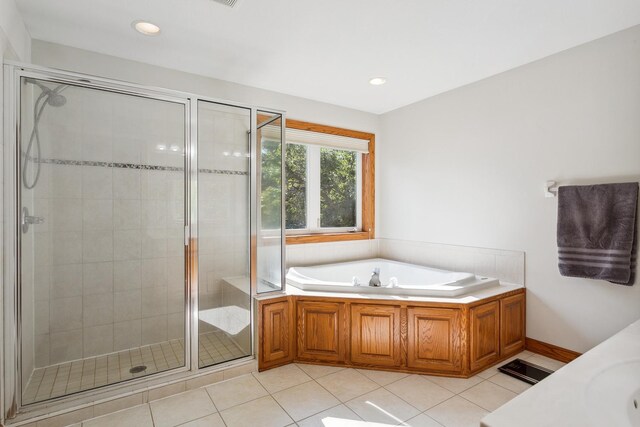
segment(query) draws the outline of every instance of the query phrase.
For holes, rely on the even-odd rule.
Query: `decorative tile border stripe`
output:
[[[200,173],[218,174],[235,175],[249,175],[249,173],[247,172],[242,171],[224,170],[213,169],[199,168],[198,171]]]
[[[63,165],[82,166],[105,167],[128,169],[164,171],[169,171],[180,172],[185,171],[183,167],[151,165],[129,163],[111,162],[93,161],[73,160],[51,159],[42,158],[39,162],[43,164]],[[245,176],[249,175],[249,172],[241,171],[200,168],[199,168],[197,172],[202,173],[212,174],[233,175],[240,175]]]

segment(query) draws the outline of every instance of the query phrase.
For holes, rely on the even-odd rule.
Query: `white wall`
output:
[[[174,70],[141,63],[65,46],[34,40],[32,48],[32,61],[36,64],[133,82],[142,84],[192,92],[208,96],[272,108],[286,110],[288,118],[291,118],[375,133],[378,128],[379,119],[377,115],[288,95]]]
[[[383,143],[378,146],[379,237],[437,242],[461,245],[526,251],[527,319],[527,336],[578,351],[585,351],[640,317],[640,285],[625,287],[601,281],[561,277],[558,272],[555,237],[557,200],[543,197],[544,181],[554,179],[562,183],[589,183],[640,180],[640,30],[639,26],[386,114],[382,118]]]
[[[7,53],[7,45],[12,52],[11,56],[4,56],[5,59],[17,59],[23,61],[29,61],[31,50],[31,38],[26,28],[16,4],[14,0],[0,0],[0,43],[5,47],[4,52]]]

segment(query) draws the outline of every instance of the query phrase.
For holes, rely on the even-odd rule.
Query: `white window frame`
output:
[[[306,183],[306,228],[298,229],[286,229],[286,235],[322,234],[331,233],[362,232],[362,153],[355,151],[356,155],[356,223],[355,227],[320,227],[321,204],[320,200],[321,194],[320,172],[321,146],[315,145],[299,144],[295,142],[291,142],[291,144],[303,145],[307,148]]]

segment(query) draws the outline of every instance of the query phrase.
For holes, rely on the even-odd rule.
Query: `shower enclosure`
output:
[[[9,418],[20,408],[90,395],[89,390],[142,383],[145,379],[179,374],[190,375],[214,366],[253,356],[252,293],[282,290],[284,244],[282,221],[282,169],[283,113],[208,98],[192,94],[151,88],[29,66],[5,65],[5,104],[7,131],[5,149],[5,175],[4,396]],[[261,199],[277,199],[279,209],[261,212]],[[269,138],[260,136],[263,126],[270,127]]]

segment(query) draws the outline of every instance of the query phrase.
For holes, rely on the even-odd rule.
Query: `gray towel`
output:
[[[559,271],[564,276],[568,276],[607,280],[615,284],[633,285],[635,278],[636,242],[636,218],[638,202],[638,182],[583,186],[560,186],[558,194],[558,209],[557,240],[559,255]]]

